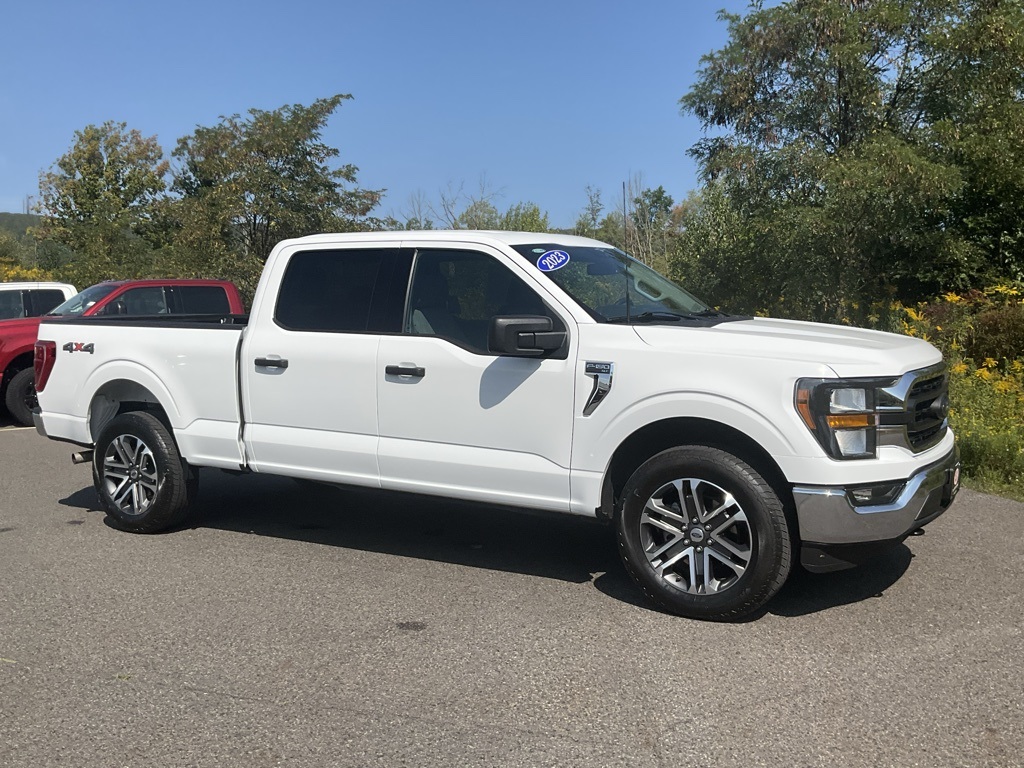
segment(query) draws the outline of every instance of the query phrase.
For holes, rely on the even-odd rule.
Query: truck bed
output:
[[[242,334],[248,319],[246,315],[170,315],[146,317],[46,317],[40,325],[39,339],[56,343],[56,361],[46,386],[39,396],[45,430],[82,445],[91,445],[97,436],[95,427],[118,401],[161,403],[176,435],[183,458],[196,465],[235,468],[245,465],[239,435],[241,424],[237,357]]]

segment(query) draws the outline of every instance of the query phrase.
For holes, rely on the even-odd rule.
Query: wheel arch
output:
[[[173,436],[174,431],[170,416],[161,399],[146,386],[134,380],[117,378],[109,380],[99,387],[93,395],[88,408],[89,430],[94,444],[107,423],[121,414],[136,411],[144,411],[150,413],[160,420]]]
[[[613,453],[603,478],[602,497],[599,517],[610,521],[614,517],[622,491],[630,477],[646,461],[665,450],[686,445],[702,445],[727,451],[756,469],[775,491],[783,505],[792,531],[797,532],[797,522],[790,484],[782,470],[769,451],[748,435],[736,428],[723,423],[698,417],[677,417],[664,419],[643,426],[628,436]]]

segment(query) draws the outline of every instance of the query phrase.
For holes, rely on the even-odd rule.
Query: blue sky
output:
[[[173,3],[36,1],[4,4],[0,71],[0,211],[22,212],[25,196],[38,193],[38,175],[71,146],[75,130],[112,119],[157,137],[168,156],[178,138],[225,115],[310,101],[337,93],[353,94],[332,117],[323,139],[341,150],[341,161],[359,166],[359,186],[389,189],[378,213],[400,215],[417,189],[432,201],[449,186],[475,191],[484,178],[501,210],[518,201],[534,201],[550,214],[552,226],[570,226],[586,201],[585,185],[601,188],[608,209],[621,198],[621,182],[638,172],[647,187],[664,186],[677,201],[696,185],[695,168],[685,151],[701,136],[697,119],[679,113],[678,100],[692,84],[701,55],[725,44],[727,27],[716,19],[717,10],[744,11],[747,0],[593,1],[436,2],[230,2],[182,0]]]

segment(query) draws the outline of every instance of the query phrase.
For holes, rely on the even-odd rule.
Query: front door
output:
[[[381,336],[378,357],[379,465],[382,487],[493,502],[568,511],[576,343],[572,318],[543,295],[525,274],[510,267],[496,251],[432,245],[416,250],[403,334]],[[560,352],[544,359],[500,356],[488,353],[487,336],[490,318],[497,315],[548,315],[557,329],[569,330],[567,345]]]

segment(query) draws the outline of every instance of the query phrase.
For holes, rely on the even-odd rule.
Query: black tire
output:
[[[28,368],[20,371],[13,376],[8,384],[5,397],[5,405],[14,420],[24,426],[33,426],[32,410],[37,404],[34,382],[34,368]]]
[[[754,468],[727,451],[704,446],[686,446],[663,451],[640,466],[626,484],[617,509],[617,534],[620,554],[628,572],[649,599],[664,610],[691,618],[721,621],[740,619],[755,612],[780,590],[791,569],[792,551],[788,522],[779,496]]]
[[[106,511],[123,530],[138,533],[156,533],[178,525],[184,520],[197,488],[198,475],[181,457],[170,431],[159,419],[147,412],[136,411],[118,415],[104,427],[95,446],[93,465],[93,478],[100,501]]]

